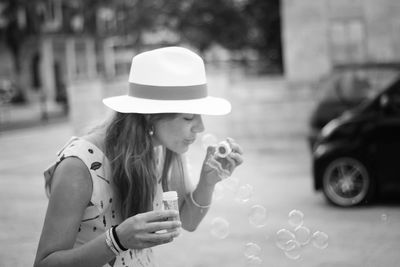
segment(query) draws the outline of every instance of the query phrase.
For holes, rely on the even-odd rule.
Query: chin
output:
[[[189,149],[189,146],[187,145],[185,146],[183,146],[178,148],[170,149],[171,150],[176,153],[178,154],[182,154],[186,153]]]

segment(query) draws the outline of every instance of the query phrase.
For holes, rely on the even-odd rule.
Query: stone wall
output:
[[[360,29],[352,29],[349,25],[349,34],[345,37],[351,42],[353,38],[360,38],[361,42],[358,46],[360,55],[350,60],[356,60],[360,62],[387,62],[400,61],[400,39],[399,35],[400,29],[400,2],[396,0],[356,0],[352,1],[344,0],[282,0],[282,31],[285,71],[286,78],[290,81],[312,81],[330,71],[335,62],[333,54],[332,24],[339,22],[339,31],[342,23],[358,21]],[[353,58],[354,54],[350,49],[346,57]],[[362,36],[355,36],[354,32]],[[337,42],[344,41],[337,38]]]

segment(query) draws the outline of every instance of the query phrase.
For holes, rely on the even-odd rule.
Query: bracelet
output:
[[[199,204],[194,200],[193,195],[193,190],[190,194],[190,198],[193,204],[197,207],[202,209],[206,209],[210,207],[211,206],[211,202],[209,205],[203,206]]]
[[[112,231],[112,227],[108,230],[110,238],[112,242],[113,247],[115,248],[119,255],[122,251],[118,246],[115,240],[115,238]]]
[[[115,247],[112,241],[111,234],[112,229],[111,228],[107,230],[105,234],[106,234],[106,240],[105,238],[107,246],[117,257],[120,254],[116,248]]]
[[[120,241],[117,234],[115,229],[116,227],[117,226],[113,226],[112,228],[111,226],[112,232],[111,231],[112,235],[112,236],[115,241],[117,246],[119,250],[124,251],[129,250],[123,246]]]

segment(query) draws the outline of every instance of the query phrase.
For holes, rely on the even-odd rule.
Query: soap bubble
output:
[[[243,203],[247,202],[251,199],[253,195],[253,191],[254,191],[252,186],[248,184],[244,185],[239,187],[235,198],[237,202]]]
[[[257,256],[259,255],[261,251],[261,247],[258,245],[254,243],[250,242],[245,245],[245,249],[244,254],[246,258],[253,257],[253,256]]]
[[[239,184],[240,182],[238,178],[234,176],[231,177],[220,182],[223,186],[232,192],[234,192],[234,193],[238,190]]]
[[[328,235],[325,233],[321,231],[317,231],[313,233],[311,240],[312,240],[312,244],[317,248],[322,249],[324,249],[328,247]]]
[[[276,243],[277,247],[283,250],[288,251],[286,250],[291,250],[294,244],[291,242],[289,241],[294,241],[295,239],[295,235],[290,231],[286,229],[281,229],[277,231],[276,236]]]
[[[381,221],[385,223],[389,222],[388,221],[388,215],[386,214],[382,214],[381,217]]]
[[[202,146],[206,151],[209,146],[216,146],[218,142],[218,140],[216,136],[210,133],[207,133],[203,135],[201,139]]]
[[[226,238],[229,234],[230,230],[229,229],[229,222],[223,218],[219,217],[215,217],[211,222],[211,228],[210,232],[212,236],[218,239],[222,239]]]
[[[301,245],[305,245],[309,243],[310,241],[310,232],[309,228],[306,227],[302,225],[302,226],[297,227],[294,231],[295,237],[296,237],[296,241]]]
[[[224,195],[223,185],[222,187],[221,183],[217,183],[214,188],[213,195],[212,199],[217,201],[218,200],[222,199]]]
[[[255,227],[260,228],[266,225],[267,223],[267,218],[268,216],[266,208],[260,205],[254,205],[253,207],[252,205],[249,215],[249,223]]]
[[[247,261],[246,266],[249,267],[256,266],[260,266],[262,263],[262,261],[260,257],[256,256],[249,256],[251,257],[247,257]]]
[[[299,210],[292,210],[291,212],[290,210],[288,217],[288,221],[289,225],[290,225],[295,228],[302,225],[303,224],[304,214]]]
[[[289,249],[285,250],[285,252],[284,252],[287,258],[294,260],[296,260],[300,259],[301,255],[301,253],[300,255],[301,249],[299,243],[294,240],[289,240],[287,246],[288,244]]]

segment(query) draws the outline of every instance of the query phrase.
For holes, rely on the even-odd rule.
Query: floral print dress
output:
[[[52,177],[57,166],[62,160],[68,157],[76,157],[83,161],[90,173],[93,187],[91,199],[85,211],[79,228],[78,233],[74,247],[78,247],[104,233],[112,226],[120,224],[122,219],[119,207],[119,201],[114,191],[110,177],[111,173],[110,163],[102,151],[90,142],[78,137],[72,137],[66,145],[58,153],[57,161],[44,172],[46,187],[46,192],[49,197]],[[119,267],[125,266],[134,267],[143,267],[156,266],[152,248],[138,250],[134,249],[130,249],[120,254],[104,266]],[[157,183],[157,189],[155,199],[153,204],[155,210],[161,208],[161,204],[162,188],[161,183]],[[158,162],[158,167],[162,166],[162,162]]]

